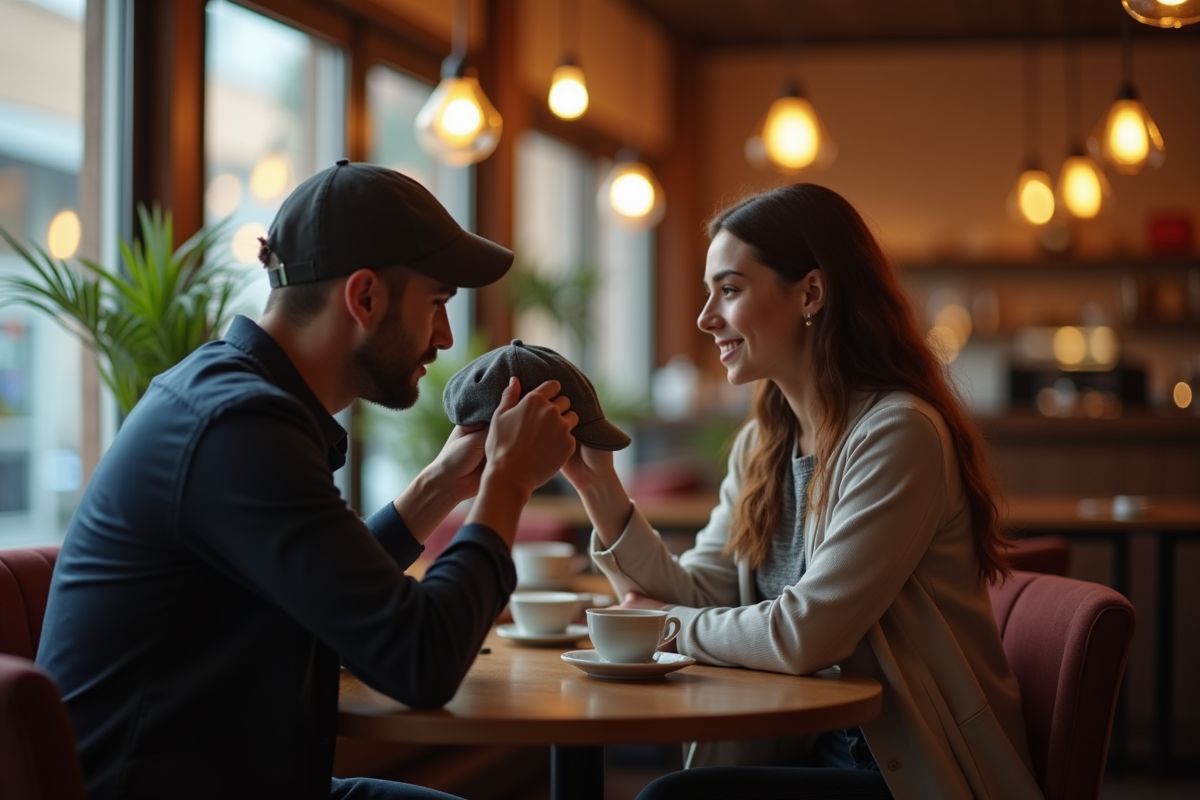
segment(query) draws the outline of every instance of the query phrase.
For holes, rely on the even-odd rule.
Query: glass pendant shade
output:
[[[790,89],[774,101],[747,141],[745,147],[746,159],[757,168],[770,167],[785,174],[792,174],[808,169],[826,167],[836,158],[836,147],[812,105],[794,89]]]
[[[1156,168],[1161,165],[1165,157],[1164,139],[1131,85],[1126,85],[1120,92],[1117,99],[1093,131],[1088,141],[1088,148],[1092,155],[1110,165],[1119,173],[1129,175],[1137,174],[1145,167]]]
[[[589,98],[583,71],[579,66],[569,60],[566,60],[554,70],[548,101],[550,108],[554,114],[563,119],[572,120],[581,117],[587,110]]]
[[[1058,187],[1058,201],[1071,216],[1080,219],[1091,219],[1098,215],[1111,192],[1108,182],[1101,168],[1094,160],[1077,149],[1064,162],[1060,173]]]
[[[1200,0],[1122,0],[1123,8],[1136,20],[1148,25],[1166,28],[1177,28],[1200,21]]]
[[[1050,176],[1044,171],[1034,166],[1021,173],[1009,199],[1010,213],[1018,220],[1037,226],[1045,225],[1053,218],[1055,209],[1055,199]]]
[[[496,149],[502,132],[502,118],[484,93],[476,77],[464,75],[460,65],[451,65],[449,69],[444,65],[443,78],[418,113],[415,123],[415,130],[421,146],[433,157],[451,166],[464,167],[484,160]]]
[[[634,229],[646,229],[656,226],[662,219],[665,212],[665,197],[662,187],[648,166],[634,159],[618,161],[598,190],[597,205],[623,226]]]

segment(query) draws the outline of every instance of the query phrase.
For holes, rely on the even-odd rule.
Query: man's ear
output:
[[[360,327],[368,330],[374,328],[382,316],[387,304],[387,287],[376,272],[369,269],[361,269],[349,274],[342,289],[342,301],[347,312]]]

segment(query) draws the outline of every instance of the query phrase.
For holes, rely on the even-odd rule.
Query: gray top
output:
[[[815,455],[799,456],[798,449],[794,449],[792,459],[792,486],[783,492],[781,513],[772,545],[766,557],[756,570],[755,575],[757,596],[759,601],[774,599],[780,596],[785,588],[796,584],[804,573],[806,566],[804,554],[804,520],[807,508],[807,489],[815,468]]]

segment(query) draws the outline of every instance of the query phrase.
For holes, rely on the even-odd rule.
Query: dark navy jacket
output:
[[[365,522],[344,504],[332,476],[345,461],[346,434],[316,399],[282,349],[257,324],[239,316],[224,341],[207,344],[153,382],[98,465],[69,527],[55,571],[37,661],[53,676],[65,698],[74,725],[92,798],[329,797],[340,661],[367,684],[412,706],[437,707],[451,698],[517,581],[508,549],[497,534],[484,526],[465,526],[419,583],[403,574],[422,550],[390,504]]]

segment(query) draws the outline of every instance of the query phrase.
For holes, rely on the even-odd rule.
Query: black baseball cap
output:
[[[559,380],[562,393],[570,399],[570,409],[578,415],[578,423],[572,431],[578,442],[596,449],[614,451],[627,447],[631,442],[630,437],[605,418],[594,387],[588,378],[570,361],[550,348],[527,344],[515,338],[510,345],[492,350],[478,357],[451,377],[443,394],[443,404],[448,416],[456,425],[469,426],[489,422],[500,402],[502,394],[513,376],[518,377],[523,392],[531,391],[547,380]]]
[[[384,167],[341,159],[333,166],[305,180],[285,199],[268,232],[266,263],[272,288],[341,277],[362,268],[375,269],[401,265],[455,287],[472,288],[488,285],[503,276],[512,264],[513,252],[463,229],[425,187],[406,175]]]

